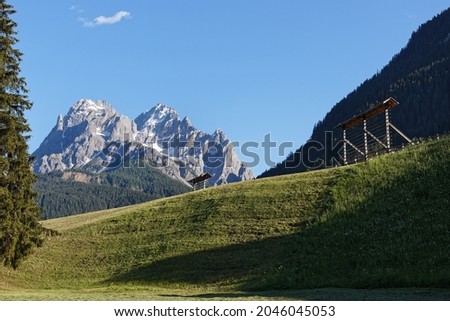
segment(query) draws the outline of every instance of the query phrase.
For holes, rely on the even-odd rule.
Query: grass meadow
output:
[[[251,181],[216,187],[138,205],[45,221],[43,226],[58,232],[51,236],[16,270],[0,267],[0,300],[278,300],[450,300],[450,139],[446,137],[439,140],[426,142],[355,165]]]

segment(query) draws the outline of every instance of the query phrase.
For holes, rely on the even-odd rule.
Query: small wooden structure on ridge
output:
[[[394,98],[390,97],[379,104],[362,113],[355,116],[337,126],[343,128],[343,162],[345,166],[350,162],[355,161],[355,163],[358,159],[367,160],[371,154],[377,154],[382,151],[389,152],[393,149],[391,129],[412,145],[412,141],[407,136],[391,123],[390,118],[390,110],[400,104]],[[348,131],[353,128],[354,135],[351,138]],[[348,150],[353,148],[353,154]],[[350,159],[349,155],[356,155]],[[367,121],[371,120],[370,125]],[[384,117],[381,115],[384,111]]]
[[[206,181],[213,176],[208,172],[188,181],[192,186],[194,191],[200,189],[205,189],[206,187]]]

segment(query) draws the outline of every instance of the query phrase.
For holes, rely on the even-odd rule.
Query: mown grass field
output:
[[[128,207],[46,221],[44,225],[61,233],[47,238],[43,247],[39,248],[15,271],[0,267],[0,300],[96,300],[247,299],[322,299],[330,300],[387,299],[450,299],[450,138],[442,138],[374,159],[362,164],[222,186]]]

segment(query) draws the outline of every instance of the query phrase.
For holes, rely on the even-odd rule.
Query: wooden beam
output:
[[[413,145],[414,144],[411,139],[410,139],[402,132],[396,127],[391,123],[389,123],[389,126],[393,129],[399,134],[409,143]]]
[[[348,140],[344,141],[348,144],[354,149],[362,155],[365,156],[364,152],[361,151],[361,150]]]
[[[194,185],[203,181],[205,181],[213,176],[209,173],[205,173],[195,178],[188,181],[188,183],[192,183],[190,184]]]
[[[367,130],[364,131],[380,144],[386,149],[388,149],[388,147],[380,140],[374,135],[369,131]]]
[[[342,127],[340,128],[347,129],[353,127],[363,122],[367,119],[375,116],[381,113],[398,105],[399,104],[394,98],[390,97],[378,105],[369,109],[366,111],[360,114],[355,116],[344,122],[338,125],[337,127]]]

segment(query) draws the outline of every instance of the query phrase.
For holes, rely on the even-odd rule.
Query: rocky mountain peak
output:
[[[178,117],[178,114],[175,109],[171,107],[161,103],[159,103],[153,107],[150,111],[154,118],[162,119],[168,116],[177,117]]]
[[[213,132],[212,137],[213,138],[215,142],[229,142],[228,138],[227,137],[223,131],[219,128]]]
[[[152,130],[156,129],[157,127],[161,127],[161,124],[164,125],[169,122],[174,122],[174,121],[178,123],[180,121],[179,116],[175,109],[166,105],[159,103],[149,110],[139,115],[135,120],[136,124],[137,124],[138,130],[142,130],[144,128],[148,128]]]
[[[113,107],[105,101],[103,100],[96,100],[96,101],[89,99],[80,99],[79,101],[74,104],[71,108],[69,112],[69,114],[74,113],[89,113],[93,111],[105,111],[103,110],[115,111]]]
[[[64,128],[64,120],[62,114],[59,114],[57,121],[56,130],[58,131],[62,131]]]
[[[92,125],[94,124],[99,125],[103,122],[103,120],[117,115],[120,116],[120,114],[109,104],[103,100],[99,100],[95,101],[90,99],[81,99],[72,106],[64,119],[64,126],[65,128],[79,125],[84,122],[88,121],[87,122]]]
[[[42,174],[57,170],[79,169],[101,167],[95,170],[104,170],[103,164],[112,160],[108,152],[112,143],[116,147],[127,144],[121,151],[128,153],[131,158],[141,155],[138,149],[146,148],[146,154],[153,157],[148,160],[151,164],[160,162],[164,158],[168,158],[165,166],[159,167],[161,171],[170,176],[182,180],[189,180],[205,172],[209,172],[214,176],[210,179],[212,184],[220,184],[249,179],[253,177],[251,170],[242,164],[225,134],[219,129],[212,134],[208,134],[199,130],[194,127],[188,117],[181,119],[175,109],[163,104],[158,104],[149,110],[139,115],[134,121],[119,113],[105,101],[99,100],[81,99],[72,106],[66,116],[59,115],[56,125],[40,146],[33,154],[36,158],[34,165],[34,171]],[[219,157],[223,157],[223,161],[214,161]]]
[[[183,118],[182,123],[183,125],[187,127],[191,127],[193,126],[191,121],[187,116]]]

